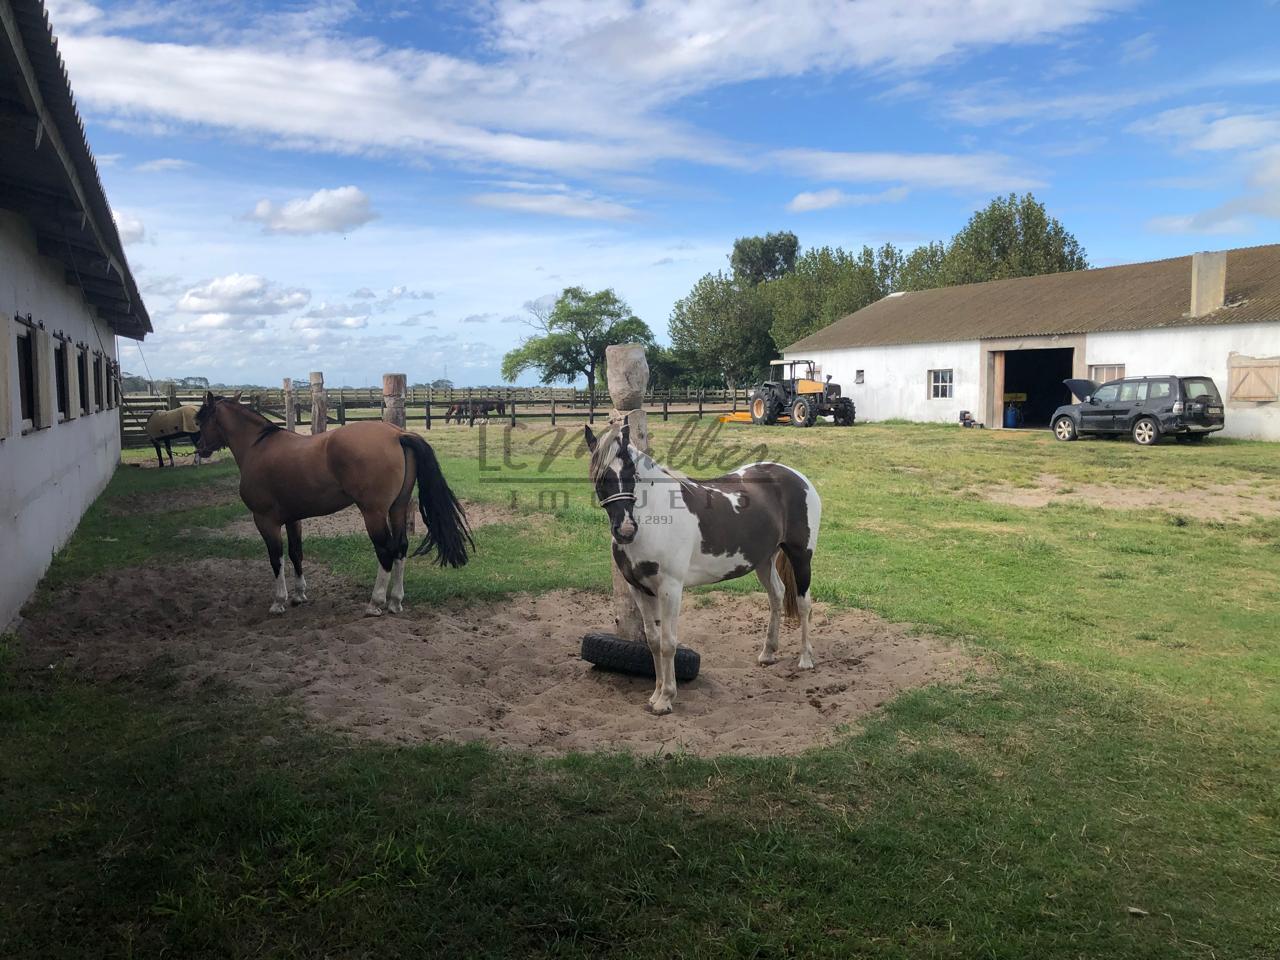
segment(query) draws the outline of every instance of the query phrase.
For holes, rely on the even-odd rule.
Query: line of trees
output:
[[[1085,250],[1031,193],[995,198],[948,241],[924,244],[906,252],[892,244],[852,251],[825,246],[802,251],[796,234],[787,231],[737,239],[729,256],[729,270],[706,274],[673,307],[668,326],[671,347],[658,346],[649,327],[610,289],[593,294],[579,287],[567,288],[550,309],[528,304],[537,333],[505,356],[501,372],[508,381],[531,369],[546,383],[584,378],[593,390],[604,364],[604,346],[620,341],[645,343],[654,386],[741,386],[759,380],[782,348],[891,293],[1088,268]]]

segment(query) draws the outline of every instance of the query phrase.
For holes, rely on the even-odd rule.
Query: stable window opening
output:
[[[953,395],[953,369],[929,370],[930,399],[951,399]]]

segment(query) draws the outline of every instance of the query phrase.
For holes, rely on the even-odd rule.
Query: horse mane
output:
[[[613,448],[620,432],[620,426],[611,426],[599,435],[595,449],[591,454],[589,469],[589,477],[592,483],[596,484],[613,458]]]

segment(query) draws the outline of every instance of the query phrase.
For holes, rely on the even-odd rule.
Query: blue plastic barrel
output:
[[[1004,420],[1004,424],[1005,428],[1016,428],[1020,426],[1022,418],[1019,408],[1012,403],[1005,409]]]

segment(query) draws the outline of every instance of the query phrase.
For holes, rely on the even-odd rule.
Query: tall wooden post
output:
[[[327,422],[328,411],[323,372],[313,372],[309,374],[311,397],[311,434],[326,432]]]
[[[647,454],[650,449],[649,433],[646,413],[642,408],[643,396],[648,383],[649,372],[643,344],[617,344],[606,347],[607,383],[613,408],[608,418],[611,429],[626,420],[632,445]],[[616,627],[617,636],[644,644],[645,640],[643,621],[630,593],[630,588],[615,564],[611,564]],[[655,496],[668,496],[668,490],[657,490]],[[594,392],[592,396],[592,414],[594,414]]]
[[[285,420],[285,429],[291,432],[296,432],[296,410],[292,377],[285,377],[283,381],[283,401]]]
[[[167,409],[171,410],[175,409],[180,405],[177,396],[177,388],[175,383],[171,382],[167,385],[166,398],[166,403]]]
[[[383,375],[383,386],[382,390],[383,406],[383,419],[403,429],[406,429],[406,410],[405,406],[407,374],[388,373]]]

